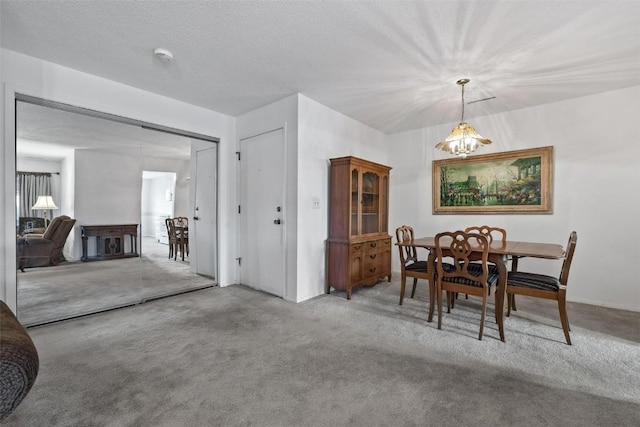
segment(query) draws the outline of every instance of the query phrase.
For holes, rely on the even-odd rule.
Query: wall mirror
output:
[[[213,286],[217,283],[216,273],[217,245],[216,193],[217,143],[194,139],[190,136],[164,132],[131,123],[122,123],[111,119],[62,108],[22,100],[16,102],[16,195],[17,311],[20,321],[27,326],[49,323]],[[186,218],[184,249],[170,254],[171,242],[165,219],[176,217]],[[52,228],[67,217],[74,221],[68,230]],[[42,209],[36,203],[39,196],[46,196],[54,204]],[[203,179],[195,167],[197,163],[207,174]],[[209,180],[198,187],[192,178]],[[48,226],[51,243],[43,244]],[[199,212],[200,221],[194,224],[194,212]]]

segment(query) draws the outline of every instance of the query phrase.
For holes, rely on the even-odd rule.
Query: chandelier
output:
[[[462,111],[460,123],[455,127],[447,138],[436,145],[436,148],[444,151],[464,158],[470,153],[483,144],[491,144],[491,140],[484,138],[477,133],[473,127],[464,121],[464,86],[471,80],[466,79],[461,79],[456,82],[461,87],[462,99]]]

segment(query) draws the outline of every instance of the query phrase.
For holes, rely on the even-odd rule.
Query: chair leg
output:
[[[561,290],[558,294],[558,303],[560,318],[564,333],[567,344],[571,346],[571,341],[569,331],[569,325],[567,313],[566,308],[566,293]]]
[[[481,316],[480,323],[479,336],[479,340],[482,340],[484,323],[485,322],[485,318],[487,302],[487,296],[485,295],[484,294],[483,298]]]
[[[434,279],[429,279],[429,311],[428,322],[431,322],[433,320],[433,316],[435,305],[435,301],[436,283]]]
[[[515,299],[515,294],[512,294],[511,296],[510,303],[509,301],[511,308],[515,311],[517,311]]]
[[[442,288],[440,284],[438,282],[436,290],[437,296],[436,294],[437,299],[438,315],[438,329],[441,329],[442,311]]]
[[[401,275],[401,285],[400,294],[399,305],[402,305],[405,292],[406,280],[406,276],[403,271]]]
[[[417,284],[418,279],[416,278],[414,278],[413,281],[413,286],[411,296],[412,300],[414,298]]]
[[[511,316],[510,315],[511,309],[511,301],[514,295],[514,294],[507,293],[507,317]]]

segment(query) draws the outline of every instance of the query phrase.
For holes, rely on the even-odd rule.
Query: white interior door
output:
[[[196,151],[196,172],[195,195],[192,220],[190,221],[189,240],[190,247],[195,244],[195,273],[216,279],[217,261],[216,249],[217,245],[216,211],[217,189],[216,177],[217,163],[217,146],[207,149]]]
[[[285,260],[284,227],[285,217],[284,194],[285,184],[284,133],[282,128],[274,131],[241,140],[241,206],[240,211],[241,237],[240,254],[241,260],[240,273],[241,283],[283,298],[285,287]]]

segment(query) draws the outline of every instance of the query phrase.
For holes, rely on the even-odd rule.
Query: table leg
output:
[[[81,261],[87,261],[88,257],[87,252],[87,241],[88,237],[86,235],[82,235],[82,254]]]
[[[495,304],[496,322],[499,328],[499,333],[501,341],[505,342],[504,325],[504,304],[506,292],[507,273],[506,266],[505,257],[497,255],[491,260],[497,265],[499,272],[499,280],[495,295]]]

